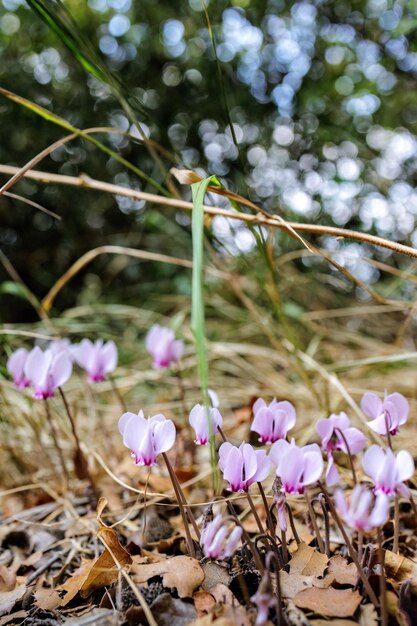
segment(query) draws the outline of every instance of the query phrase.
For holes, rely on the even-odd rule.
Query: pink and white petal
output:
[[[24,366],[28,356],[28,351],[24,348],[19,348],[11,354],[7,362],[7,370],[12,376],[15,381],[19,381],[23,377],[24,371]]]
[[[397,455],[396,460],[396,474],[397,480],[402,482],[409,479],[413,476],[415,470],[415,466],[413,458],[409,452],[405,450],[401,450]]]
[[[126,425],[130,419],[135,418],[133,419],[138,419],[138,415],[131,412],[125,412],[119,419],[118,424],[118,428],[121,435],[123,436]],[[142,412],[142,416],[143,418],[143,414]]]
[[[269,458],[274,465],[278,471],[282,461],[284,455],[290,447],[290,445],[285,439],[280,439],[271,446],[269,453]]]
[[[370,392],[366,392],[362,398],[361,403],[361,409],[367,416],[375,418],[379,416],[383,410],[382,406],[382,402],[380,398],[375,394]]]
[[[295,425],[296,421],[296,414],[295,407],[288,401],[281,401],[276,404],[274,408],[278,409],[286,414],[286,418],[287,430],[289,430]]]
[[[268,407],[264,406],[257,411],[254,417],[250,430],[256,432],[261,435],[264,439],[270,435],[273,419],[273,413]]]
[[[166,452],[171,449],[175,442],[176,432],[175,426],[172,420],[167,419],[163,422],[159,422],[155,424],[154,429],[154,446],[156,454]]]
[[[72,361],[67,353],[68,352],[59,352],[54,358],[51,364],[50,373],[52,378],[53,384],[55,388],[61,387],[71,377],[72,371]]]
[[[227,455],[224,466],[223,473],[224,479],[229,482],[231,488],[237,491],[241,491],[244,489],[243,478],[243,456],[239,448],[232,446]]]
[[[257,450],[255,452],[257,464],[257,469],[255,474],[252,478],[253,482],[261,482],[266,479],[270,471],[272,464],[268,456],[267,455],[265,450]]]
[[[140,441],[144,438],[149,427],[147,423],[147,420],[143,419],[138,415],[132,414],[132,418],[126,419],[123,430],[123,439],[124,445],[137,454],[139,450]]]
[[[148,351],[152,353],[157,345],[161,334],[162,327],[155,323],[150,329],[147,334],[145,338],[145,346]]]
[[[116,345],[113,341],[109,341],[101,348],[101,358],[103,366],[103,372],[106,374],[111,372],[115,370],[117,366],[118,360],[118,353]]]
[[[213,407],[210,411],[213,422],[213,430],[216,434],[218,431],[219,426],[221,428],[223,424],[223,419],[218,409]]]
[[[343,431],[344,430],[350,426],[350,420],[346,413],[342,411],[338,414],[332,414],[329,419],[333,422],[334,428],[338,428]]]
[[[233,556],[237,548],[243,532],[242,528],[236,526],[232,531],[229,536],[226,543],[224,553],[224,557],[227,558]]]
[[[148,418],[150,423],[158,422],[162,422],[167,421],[167,418],[162,414],[156,414]]]
[[[388,401],[395,405],[399,422],[399,426],[405,423],[408,417],[409,411],[409,404],[406,398],[402,394],[395,392],[386,397],[385,401]]]
[[[334,499],[336,506],[336,507],[343,517],[346,516],[346,515],[348,511],[348,507],[346,499],[344,492],[340,489],[336,489],[334,495]]]
[[[411,493],[409,488],[408,487],[405,483],[401,483],[397,484],[397,492],[405,498],[409,499],[411,497]]]
[[[204,406],[201,404],[196,404],[191,410],[189,414],[189,423],[196,431],[198,427],[199,429],[202,419],[202,415],[204,418]]]
[[[324,448],[325,450],[332,436],[334,429],[333,421],[330,419],[321,418],[316,424],[316,430],[322,441],[323,450]]]
[[[207,552],[210,557],[219,559],[223,557],[223,543],[226,538],[228,532],[228,528],[226,526],[222,526],[217,532],[214,536],[211,542],[207,547]]]
[[[368,426],[375,432],[381,435],[386,435],[387,431],[387,426],[385,416],[386,415],[382,414],[380,416],[375,419],[368,422]]]
[[[257,456],[252,446],[248,443],[244,443],[240,446],[240,450],[243,458],[245,477],[245,481],[250,481],[256,474],[258,466],[257,461]]]
[[[78,365],[84,369],[87,369],[89,360],[90,360],[93,349],[93,343],[88,339],[83,339],[80,343],[73,346],[72,351],[74,359]]]
[[[351,454],[356,454],[362,451],[365,446],[367,442],[367,437],[357,428],[352,427],[344,430],[344,435],[347,441],[349,446],[349,450]],[[339,445],[340,449],[347,454],[348,451],[344,442],[342,438]]]
[[[184,342],[181,340],[177,340],[173,342],[172,347],[172,354],[173,360],[177,361],[180,360],[183,355],[184,351]]]
[[[45,383],[49,370],[52,359],[52,353],[48,350],[44,352],[37,346],[29,352],[29,353],[24,366],[24,374],[31,382],[35,387],[39,387]]]
[[[303,482],[305,485],[309,485],[313,484],[319,480],[323,472],[324,464],[321,452],[312,451],[304,454],[304,469]]]
[[[365,472],[370,477],[375,481],[378,477],[381,469],[384,465],[386,461],[386,456],[384,450],[379,445],[373,445],[366,450],[363,456],[362,461],[362,465]]]
[[[223,471],[229,455],[232,449],[235,448],[230,442],[225,442],[220,446],[219,451],[219,468]]]
[[[290,445],[284,453],[281,461],[276,473],[281,478],[283,483],[288,487],[291,487],[291,491],[299,488],[306,483],[302,483],[302,479],[304,471],[304,453],[300,448]]]
[[[261,398],[259,398],[254,402],[253,407],[253,414],[255,415],[262,407],[266,407],[266,402]]]
[[[379,493],[376,497],[374,506],[372,512],[369,517],[369,522],[372,527],[376,528],[384,525],[388,518],[389,514],[389,498],[385,494]]]
[[[328,454],[328,463],[327,467],[325,480],[328,487],[331,487],[339,483],[340,476],[333,458],[332,454]]]

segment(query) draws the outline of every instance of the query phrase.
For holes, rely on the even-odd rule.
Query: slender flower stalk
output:
[[[323,484],[319,482],[319,486],[323,494],[329,509],[329,511],[336,523],[341,533],[349,552],[350,557],[355,564],[359,575],[371,601],[377,609],[379,605],[378,600],[362,567],[359,561],[356,553],[348,536],[341,520],[330,496]]]
[[[46,418],[50,429],[53,441],[59,457],[62,470],[64,476],[66,481],[66,485],[68,485],[69,479],[69,474],[66,465],[62,449],[59,443],[57,434],[50,411],[48,402],[47,398],[44,398],[44,402]]]

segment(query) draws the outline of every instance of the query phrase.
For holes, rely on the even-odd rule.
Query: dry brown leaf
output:
[[[8,592],[13,590],[16,586],[16,574],[14,569],[4,566],[0,566],[0,592]]]
[[[215,599],[217,603],[223,605],[223,609],[220,617],[228,621],[230,620],[234,625],[245,626],[251,626],[252,623],[248,613],[244,607],[240,605],[237,599],[229,588],[222,584],[219,584],[211,589],[211,593]],[[217,625],[218,621],[213,622]]]
[[[188,597],[192,597],[194,590],[200,586],[204,579],[204,573],[200,565],[197,560],[187,556],[177,556],[154,563],[141,564],[136,561],[133,562],[132,573],[132,577],[133,581],[139,584],[143,584],[151,578],[155,576],[163,576],[163,586],[170,588],[173,587],[177,589],[178,593],[181,598]]]
[[[204,580],[202,584],[202,588],[207,591],[210,591],[211,588],[220,583],[228,586],[230,582],[230,576],[229,569],[221,564],[215,561],[206,561],[202,566],[205,576]]]
[[[296,552],[293,553],[290,563],[290,574],[300,574],[306,576],[323,576],[325,570],[330,559],[325,555],[312,548],[304,543],[300,543]]]
[[[408,558],[387,550],[385,553],[385,566],[387,577],[390,582],[398,584],[406,580],[410,580],[417,587],[417,563]]]
[[[349,617],[353,615],[357,609],[362,599],[358,591],[348,590],[341,590],[330,587],[322,589],[313,587],[298,593],[293,600],[294,604],[300,608],[307,609],[326,617]]]
[[[26,591],[26,585],[23,583],[13,590],[0,593],[0,617],[10,612],[16,602],[22,598]]]
[[[341,555],[337,555],[330,558],[328,565],[328,575],[332,575],[332,576],[337,583],[343,585],[345,584],[355,586],[358,576],[356,565],[353,563],[348,563]]]
[[[290,574],[285,571],[280,571],[281,594],[285,598],[293,599],[300,591],[311,588],[326,588],[330,586],[334,580],[334,576],[327,576],[324,578],[318,578],[314,576],[304,576],[298,573]]]
[[[114,529],[105,527],[101,527],[96,533],[103,541],[106,547],[104,551],[95,561],[87,577],[79,590],[81,597],[87,597],[96,589],[110,585],[117,580],[119,568],[119,566],[125,567],[132,565],[132,557],[121,545]]]
[[[193,596],[194,604],[197,611],[198,617],[206,615],[212,608],[215,604],[215,600],[213,596],[209,593],[205,591],[196,591]]]
[[[324,619],[318,618],[320,619],[310,619],[311,626],[353,626],[357,623],[350,620],[337,618],[328,620],[329,619]]]

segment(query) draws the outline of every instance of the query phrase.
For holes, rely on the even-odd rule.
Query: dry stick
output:
[[[190,532],[186,513],[180,491],[179,492],[177,478],[169,460],[165,452],[163,452],[162,455],[168,470],[175,493],[177,501],[180,511],[183,522],[186,535],[186,541],[189,554],[192,558],[196,558],[196,555],[192,538]]]
[[[398,494],[395,494],[394,503],[394,530],[393,549],[393,553],[398,554],[399,552],[399,531],[400,517],[399,498]]]
[[[287,623],[284,617],[282,605],[282,597],[280,581],[280,572],[279,574],[280,566],[276,555],[274,552],[270,552],[266,557],[265,565],[267,570],[270,571],[270,567],[271,565],[270,561],[274,559],[276,561],[275,566],[276,589],[276,593],[277,619],[277,626],[283,626]]]
[[[46,414],[47,419],[51,432],[54,443],[59,456],[62,468],[63,473],[66,480],[66,484],[68,485],[69,479],[69,474],[65,462],[62,450],[58,442],[57,434],[55,428],[51,414],[49,408],[48,400],[45,397],[44,403]]]
[[[301,544],[301,540],[295,527],[295,524],[293,515],[292,510],[288,502],[285,503],[285,504],[288,515],[289,520],[292,532],[295,540],[298,545]]]
[[[254,504],[249,492],[246,492],[247,499],[258,527],[261,534],[265,534],[265,529],[264,529],[261,521],[257,512]]]
[[[343,432],[340,428],[335,428],[335,432],[337,432],[341,437],[346,447],[347,452],[352,473],[353,480],[355,486],[357,483],[357,479],[355,470],[354,466],[353,457],[348,443],[344,433]]]
[[[387,602],[386,591],[385,568],[384,563],[385,559],[385,555],[384,551],[382,547],[382,532],[380,527],[378,530],[378,553],[380,566],[381,570],[379,579],[380,585],[380,622],[381,626],[388,626],[388,621]]]
[[[255,545],[252,541],[248,533],[241,522],[236,516],[234,512],[231,516],[226,517],[226,519],[231,521],[241,528],[242,532],[242,536],[243,536],[252,553],[256,565],[262,574],[264,570],[264,566],[261,559],[259,552]]]
[[[325,234],[337,237],[356,240],[373,245],[386,248],[398,253],[417,258],[417,250],[408,246],[366,233],[330,226],[292,222],[281,223],[276,216],[267,217],[259,213],[255,215],[251,214],[238,213],[218,207],[204,206],[204,212],[213,215],[221,215],[228,218],[252,223],[270,226],[283,230],[292,229],[297,232],[306,232],[321,235]],[[61,184],[98,190],[118,195],[122,195],[147,202],[192,211],[193,203],[187,201],[164,197],[154,194],[139,191],[108,183],[90,178],[84,175],[77,177],[32,170],[24,173],[26,177],[48,184]],[[15,174],[21,169],[13,166],[0,165],[0,173]]]
[[[327,557],[330,557],[330,528],[329,515],[324,498],[323,494],[319,494],[316,500],[320,505],[322,509],[324,519],[325,527],[325,553]]]
[[[93,492],[96,497],[98,497],[100,493],[90,472],[88,467],[88,463],[82,450],[80,442],[73,418],[66,398],[64,393],[61,387],[57,387],[59,392],[65,408],[66,413],[70,423],[72,433],[75,441],[78,458],[81,460],[83,472],[85,472],[87,478],[89,482]]]
[[[271,514],[270,508],[267,500],[266,495],[261,482],[257,482],[258,488],[266,511],[267,519],[267,525],[271,535],[275,535],[275,529]]]
[[[304,494],[307,505],[311,521],[313,525],[320,553],[325,553],[325,547],[319,530],[315,513],[312,505],[308,496],[307,491]]]
[[[110,383],[113,391],[118,400],[121,407],[125,414],[128,410],[127,406],[124,399],[119,390],[114,379],[110,377]]]
[[[336,523],[342,535],[352,560],[355,564],[359,575],[371,601],[374,604],[375,608],[379,608],[379,602],[366,575],[365,574],[350,540],[345,530],[342,522],[338,514],[331,498],[327,490],[319,480],[318,484],[324,496],[330,512]]]

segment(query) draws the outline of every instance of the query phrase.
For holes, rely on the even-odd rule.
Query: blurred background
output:
[[[417,244],[417,194],[414,188],[417,164],[417,1],[370,0],[298,2],[278,0],[205,1],[216,44],[214,48],[201,0],[140,0],[69,0],[65,4],[78,27],[122,85],[147,135],[170,152],[161,156],[167,170],[174,164],[198,171],[199,175],[216,174],[226,186],[287,219],[359,229],[413,245]],[[191,259],[190,215],[123,197],[26,179],[19,182],[12,191],[60,215],[60,221],[12,197],[3,197],[0,206],[0,244],[2,252],[29,289],[41,299],[60,276],[80,255],[99,245],[114,243]],[[67,119],[78,128],[112,126],[134,136],[102,133],[100,140],[155,179],[164,182],[145,148],[133,140],[137,133],[108,86],[85,71],[51,28],[22,0],[1,0],[0,31],[0,85]],[[190,298],[189,271],[165,264],[101,257],[75,276],[55,300],[55,311],[93,303],[166,301],[169,312],[171,296]],[[4,97],[0,98],[0,165],[21,166],[43,149],[68,133]],[[155,191],[116,160],[80,138],[58,148],[36,168],[64,175],[90,177],[145,191]],[[364,261],[368,257],[402,268],[410,261],[358,243],[323,237],[317,242],[362,282],[383,289],[384,278],[377,264]],[[228,266],[257,272],[249,258],[259,259],[255,236],[246,226],[217,216],[212,222],[211,243],[216,254],[227,257]],[[38,316],[14,286],[5,258],[0,268],[1,316],[4,322],[31,322]],[[327,274],[323,280],[339,294],[367,300],[371,295],[320,260],[301,255],[295,259],[297,271]],[[300,248],[299,242],[277,232],[274,253],[280,255]],[[414,291],[414,283],[397,284],[397,295],[408,298]],[[217,195],[207,202],[228,206]],[[182,196],[189,199],[189,187],[178,187]],[[294,315],[297,305],[296,289],[292,295]],[[3,183],[10,176],[0,173]]]

